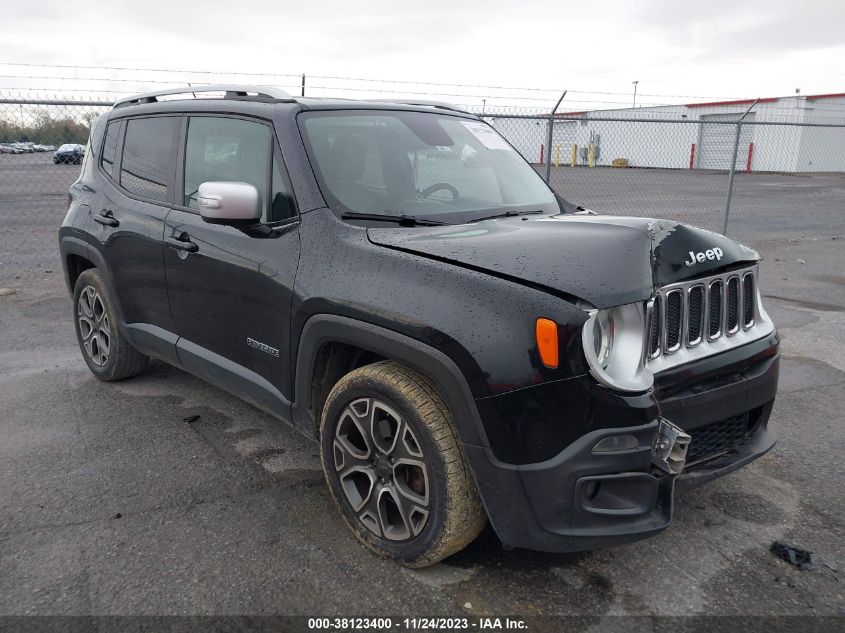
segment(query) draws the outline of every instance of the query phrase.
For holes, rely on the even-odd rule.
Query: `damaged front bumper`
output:
[[[761,456],[773,447],[776,438],[767,430],[766,420],[760,420],[754,433],[737,449],[679,474],[671,474],[653,464],[661,458],[655,454],[653,443],[659,438],[660,420],[646,425],[593,432],[583,437],[554,459],[540,464],[511,467],[489,462],[490,456],[479,447],[467,447],[468,455],[476,467],[482,460],[488,464],[484,478],[484,500],[494,528],[506,546],[557,552],[582,551],[635,541],[657,534],[670,525],[673,509],[673,495],[676,482],[681,486],[702,483],[726,474]],[[638,447],[616,452],[596,452],[594,446],[621,433],[638,441]]]
[[[776,442],[767,425],[776,393],[779,361],[776,336],[728,353],[693,372],[688,367],[662,380],[661,417],[638,426],[597,429],[583,435],[550,460],[529,464],[508,464],[497,460],[489,448],[464,445],[492,524],[505,546],[556,552],[589,550],[643,539],[663,531],[672,520],[674,490],[718,478],[765,454]],[[633,407],[638,401],[633,397],[629,401]]]

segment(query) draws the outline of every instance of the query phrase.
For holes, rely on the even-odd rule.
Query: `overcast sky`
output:
[[[349,82],[311,77],[318,75],[571,90],[567,98],[570,111],[590,107],[619,107],[628,103],[633,80],[638,80],[639,104],[670,102],[663,94],[712,98],[786,95],[798,88],[805,94],[845,91],[845,0],[708,0],[702,3],[655,0],[584,2],[525,0],[521,2],[444,0],[352,2],[345,0],[268,0],[232,2],[177,0],[113,0],[104,3],[81,0],[0,0],[0,62],[262,73],[307,73],[311,95],[338,91],[340,86],[401,91],[439,92],[459,103],[472,102],[464,94],[481,95],[485,90]],[[78,88],[136,91],[157,86],[150,81],[199,81],[232,77],[77,69],[53,69],[0,65],[0,89],[28,87],[62,90]],[[490,101],[545,107],[553,93],[488,91]],[[49,78],[61,75],[82,78],[72,83]],[[94,82],[93,76],[125,81]],[[278,76],[276,83],[297,81]],[[603,95],[586,91],[619,93]]]

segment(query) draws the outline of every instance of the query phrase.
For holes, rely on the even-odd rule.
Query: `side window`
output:
[[[117,148],[117,143],[120,126],[120,121],[114,121],[108,124],[103,145],[101,162],[103,170],[113,178],[117,176],[113,171],[114,162]]]
[[[262,209],[262,221],[268,221],[267,194],[270,189],[268,181],[270,173],[269,169],[271,132],[269,126],[256,122],[233,118],[211,117],[191,117],[189,121],[185,156],[183,200],[184,207],[196,208],[198,188],[202,183],[212,181],[229,181],[244,182],[254,185],[259,193],[259,203]],[[273,209],[275,204],[277,178],[274,171]]]
[[[178,132],[179,119],[175,117],[153,117],[128,120],[125,136],[120,173],[120,184],[127,191],[136,195],[162,202],[167,201],[167,189],[173,158],[173,141]]]

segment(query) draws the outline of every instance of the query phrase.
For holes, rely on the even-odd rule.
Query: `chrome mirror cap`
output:
[[[214,181],[201,183],[197,196],[197,206],[201,216],[206,220],[212,222],[230,222],[258,221],[261,217],[261,211],[259,207],[259,193],[255,186],[245,182],[231,182]]]

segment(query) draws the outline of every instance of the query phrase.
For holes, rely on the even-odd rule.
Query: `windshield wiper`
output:
[[[505,217],[514,217],[523,215],[536,214],[542,214],[544,210],[520,211],[513,210],[510,210],[497,214],[471,220],[468,222],[477,222],[494,219]]]
[[[446,225],[447,223],[431,219],[421,218],[411,215],[396,215],[367,213],[349,212],[345,212],[340,216],[344,219],[363,220],[384,221],[397,223],[401,226],[439,226]]]

